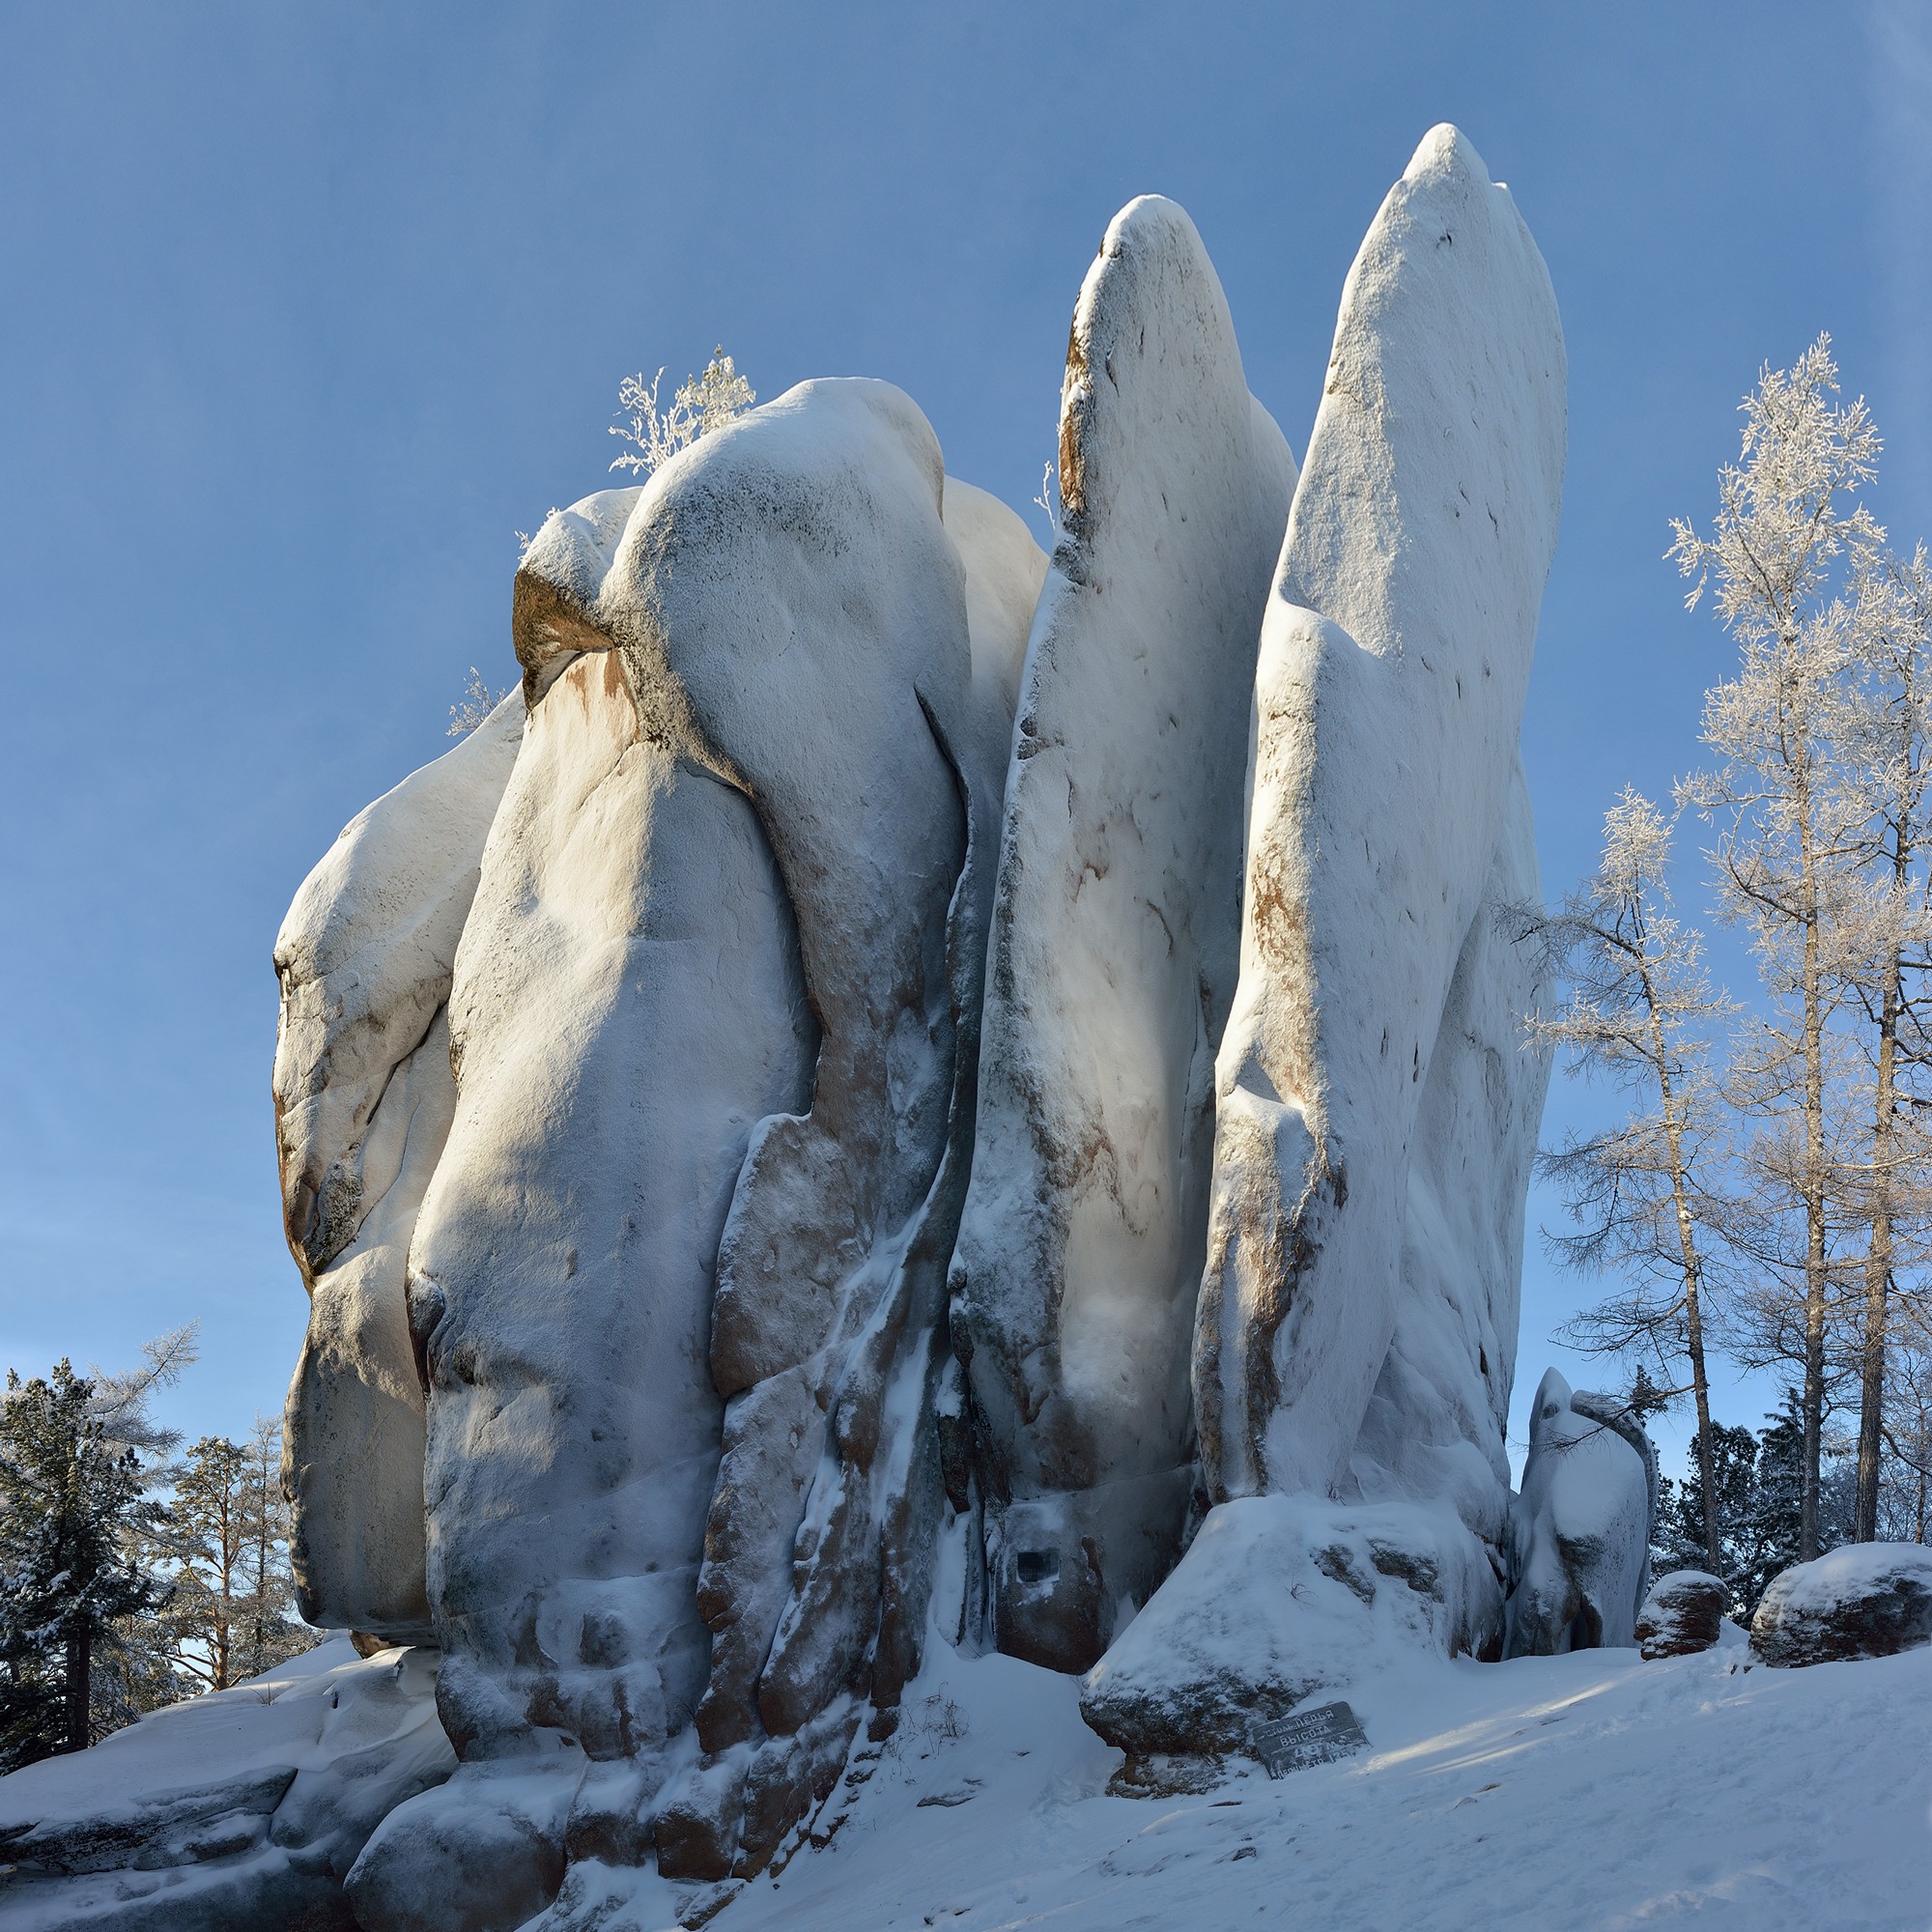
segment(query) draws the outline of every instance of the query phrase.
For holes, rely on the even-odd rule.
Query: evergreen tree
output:
[[[93,1407],[95,1386],[63,1359],[48,1378],[26,1381],[11,1371],[0,1411],[0,1661],[7,1676],[1,1708],[0,1769],[11,1769],[60,1750],[83,1749],[92,1740],[91,1679],[95,1648],[112,1643],[118,1624],[154,1608],[166,1593],[126,1554],[125,1536],[138,1515],[144,1485],[138,1458],[132,1448],[114,1444]]]

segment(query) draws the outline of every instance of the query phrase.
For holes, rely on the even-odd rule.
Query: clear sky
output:
[[[1919,0],[1835,6],[989,6],[98,5],[68,0],[0,14],[0,638],[14,718],[0,781],[0,1364],[131,1360],[146,1335],[199,1317],[203,1358],[165,1406],[188,1430],[238,1433],[279,1401],[300,1339],[304,1296],[280,1236],[268,1081],[276,1013],[270,942],[298,880],[360,805],[437,753],[470,664],[506,685],[513,531],[605,483],[618,379],[668,364],[671,383],[724,342],[763,397],[813,374],[876,374],[905,386],[934,422],[952,471],[1026,507],[1051,450],[1071,300],[1110,215],[1134,193],[1160,190],[1188,207],[1224,278],[1253,386],[1301,451],[1315,409],[1343,274],[1381,197],[1432,123],[1458,122],[1515,193],[1549,263],[1569,336],[1570,479],[1524,735],[1547,888],[1559,892],[1591,863],[1602,810],[1625,781],[1661,793],[1694,758],[1699,695],[1728,662],[1717,626],[1684,612],[1662,553],[1672,511],[1708,518],[1743,390],[1826,327],[1894,448],[1875,505],[1901,538],[1932,533],[1932,7]],[[1548,1334],[1587,1288],[1551,1274],[1531,1238],[1518,1406],[1552,1359]],[[1763,1387],[1721,1391],[1719,1415],[1755,1422]],[[1582,1102],[1558,1084],[1549,1128]]]

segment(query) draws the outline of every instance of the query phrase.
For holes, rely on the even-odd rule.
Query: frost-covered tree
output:
[[[281,1488],[282,1438],[279,1419],[257,1414],[244,1454],[242,1488],[245,1547],[234,1647],[239,1677],[256,1676],[319,1642],[319,1634],[299,1620],[295,1609],[295,1588],[289,1551],[293,1525],[291,1509]]]
[[[1708,589],[1740,652],[1739,671],[1707,694],[1702,737],[1720,762],[1681,788],[1719,827],[1715,860],[1723,913],[1750,930],[1770,1008],[1740,1068],[1739,1094],[1766,1127],[1756,1144],[1766,1155],[1764,1208],[1789,1198],[1800,1227],[1796,1257],[1803,1448],[1800,1556],[1818,1553],[1820,1463],[1827,1394],[1827,1331],[1833,1279],[1832,1212],[1840,1176],[1828,1128],[1831,1029],[1841,988],[1833,971],[1839,910],[1855,895],[1854,833],[1839,767],[1860,648],[1856,584],[1882,544],[1882,533],[1856,494],[1874,477],[1880,441],[1862,399],[1841,404],[1828,338],[1821,336],[1788,371],[1766,368],[1745,404],[1740,460],[1720,469],[1718,513],[1708,537],[1676,519],[1670,555],[1693,583],[1686,602],[1693,609]]]
[[[1869,1136],[1859,1207],[1866,1232],[1861,1309],[1852,1350],[1861,1395],[1854,1539],[1867,1542],[1877,1537],[1887,1393],[1886,1361],[1894,1280],[1907,1262],[1921,1260],[1932,1152],[1924,1122],[1928,1052],[1922,1009],[1927,970],[1932,964],[1932,907],[1928,907],[1927,849],[1932,849],[1932,571],[1922,545],[1909,561],[1883,553],[1865,558],[1852,604],[1852,629],[1861,657],[1845,780],[1862,825],[1863,893],[1853,906],[1841,951],[1867,1050]]]
[[[509,693],[510,687],[493,688],[475,666],[471,666],[463,697],[450,708],[447,736],[464,737],[478,728]]]
[[[154,1608],[165,1592],[130,1559],[126,1543],[143,1497],[143,1475],[135,1449],[113,1441],[94,1409],[95,1386],[63,1359],[48,1378],[24,1381],[11,1370],[0,1410],[0,1766],[9,1769],[59,1750],[82,1749],[92,1741],[91,1676],[96,1647],[113,1638],[118,1624]]]
[[[238,1444],[218,1436],[203,1436],[187,1452],[171,1500],[169,1537],[174,1556],[170,1577],[175,1588],[166,1618],[173,1635],[177,1669],[194,1681],[194,1688],[226,1689],[240,1673],[234,1669],[234,1635],[242,1561],[246,1543],[242,1492],[245,1453]]]
[[[248,1443],[204,1435],[187,1453],[173,1491],[164,1542],[174,1592],[164,1615],[175,1668],[185,1691],[218,1690],[259,1673],[314,1643],[317,1634],[296,1619],[288,1557],[289,1511],[280,1490],[280,1428],[274,1420],[258,1416]]]
[[[91,1409],[111,1447],[135,1453],[145,1494],[122,1533],[125,1553],[140,1568],[156,1574],[167,1530],[166,1509],[156,1496],[176,1480],[181,1433],[159,1422],[150,1405],[158,1391],[176,1382],[198,1355],[198,1323],[191,1322],[146,1342],[139,1364],[128,1370],[109,1370],[92,1364],[87,1376],[94,1388]],[[116,1618],[95,1647],[90,1675],[91,1730],[97,1740],[182,1695],[168,1630],[168,1605]]]
[[[1541,1156],[1542,1169],[1560,1190],[1577,1231],[1545,1239],[1565,1265],[1622,1275],[1620,1291],[1568,1323],[1564,1338],[1587,1351],[1654,1357],[1668,1384],[1652,1401],[1690,1390],[1695,1405],[1707,1568],[1720,1567],[1707,1358],[1708,1234],[1723,1216],[1709,1171],[1721,1161],[1726,1121],[1711,1069],[1712,1035],[1736,1009],[1709,986],[1699,935],[1673,917],[1667,879],[1671,830],[1651,801],[1628,787],[1606,816],[1598,871],[1543,926],[1563,961],[1571,997],[1561,1013],[1528,1021],[1531,1035],[1565,1053],[1567,1074],[1602,1078],[1629,1099],[1629,1112],[1614,1126],[1567,1139]]]
[[[670,407],[661,414],[657,406],[664,368],[646,384],[640,373],[622,380],[619,389],[619,419],[608,432],[629,444],[609,466],[613,470],[649,474],[687,444],[721,427],[753,406],[756,397],[749,383],[736,372],[734,360],[719,346],[703,371],[688,378],[677,389]]]

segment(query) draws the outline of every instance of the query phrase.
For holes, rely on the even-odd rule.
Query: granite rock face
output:
[[[1463,137],[1446,127],[1429,134],[1372,225],[1345,287],[1330,363],[1262,632],[1239,986],[1217,1062],[1212,1199],[1192,1373],[1203,1472],[1210,1499],[1277,1492],[1319,1496],[1350,1482],[1351,1460],[1404,1310],[1403,1250],[1418,1122],[1458,965],[1476,931],[1515,794],[1517,741],[1544,582],[1554,547],[1565,444],[1564,348],[1548,272],[1512,202]]]
[[[1787,1667],[1890,1655],[1932,1642],[1932,1550],[1922,1545],[1876,1544],[1846,1546],[1809,1563],[1794,1566],[1775,1578],[1758,1605],[1751,1626],[1750,1649],[1766,1664]]]
[[[520,748],[525,704],[512,696],[458,746],[358,813],[298,891],[273,948],[282,1002],[272,1083],[286,1235],[311,1297],[307,1334],[286,1404],[283,1480],[294,1506],[293,1558],[301,1613],[321,1626],[352,1627],[405,1641],[431,1636],[424,1575],[424,1402],[412,1355],[404,1303],[406,1263],[416,1217],[448,1131],[455,1102],[446,1010],[457,950],[475,894],[485,840]]]

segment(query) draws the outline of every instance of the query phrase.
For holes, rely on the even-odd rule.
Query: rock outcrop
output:
[[[796,1851],[876,1769],[929,1632],[1085,1676],[1087,1719],[1127,1753],[1123,1790],[1175,1789],[1282,1739],[1254,1728],[1412,1662],[1632,1641],[1656,1484],[1647,1440],[1610,1406],[1546,1378],[1520,1501],[1504,1457],[1526,1189],[1548,1065],[1520,1040],[1543,970],[1518,913],[1539,890],[1518,734],[1564,464],[1563,347],[1548,275],[1512,204],[1459,133],[1435,129],[1390,193],[1349,277],[1304,472],[1249,389],[1222,288],[1186,214],[1155,196],[1122,211],[1080,292],[1062,393],[1061,529],[1050,565],[1009,508],[948,476],[926,418],[888,384],[813,381],[702,435],[649,476],[553,514],[522,557],[511,609],[523,687],[471,738],[362,813],[303,887],[275,950],[284,1001],[274,1080],[285,1221],[313,1312],[287,1414],[302,1607],[374,1636],[437,1644],[335,1668],[306,1743],[173,1774],[121,1746],[130,1788],[108,1804],[0,1817],[34,1894],[153,1871],[78,1908],[120,1932],[254,1921],[394,1932],[592,1932],[639,1864],[692,1885],[691,1923]]]
[[[1932,1642],[1932,1550],[1921,1545],[1877,1543],[1846,1546],[1809,1563],[1793,1566],[1775,1578],[1760,1601],[1752,1620],[1749,1648],[1764,1663],[1784,1667],[1891,1655]]]
[[[1375,220],[1346,285],[1330,363],[1262,633],[1240,981],[1217,1065],[1213,1199],[1195,1345],[1194,1389],[1204,1479],[1213,1501],[1272,1491],[1320,1496],[1350,1480],[1350,1464],[1403,1309],[1402,1261],[1417,1120],[1456,970],[1480,916],[1505,828],[1541,594],[1555,542],[1565,441],[1564,345],[1546,269],[1511,201],[1463,136],[1445,127],[1430,133]]]
[[[1286,440],[1248,390],[1225,298],[1193,223],[1173,202],[1143,196],[1115,217],[1082,289],[1069,340],[1060,428],[1061,533],[1034,625],[1006,802],[989,955],[973,1179],[952,1267],[955,1345],[967,1365],[984,1501],[992,1632],[1001,1650],[1060,1669],[1085,1668],[1100,1655],[1121,1610],[1144,1603],[1178,1556],[1194,1471],[1186,1354],[1205,1247],[1215,1053],[1233,996],[1238,950],[1243,771],[1259,623],[1296,473]]]

